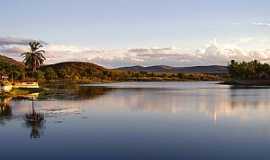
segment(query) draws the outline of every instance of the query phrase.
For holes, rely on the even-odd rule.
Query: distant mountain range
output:
[[[118,70],[122,70],[136,72],[151,72],[168,73],[199,73],[218,74],[227,74],[228,72],[228,68],[225,66],[215,65],[205,66],[201,66],[183,67],[175,67],[163,65],[159,65],[155,66],[151,66],[147,67],[141,66],[137,66],[125,67],[117,68]]]

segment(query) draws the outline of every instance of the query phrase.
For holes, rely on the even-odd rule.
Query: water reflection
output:
[[[29,121],[25,121],[25,126],[26,128],[30,128],[31,129],[30,136],[31,139],[36,139],[41,137],[41,135],[44,135],[45,123],[45,121],[44,121],[37,123],[30,123]]]
[[[69,114],[73,114],[77,115],[81,112],[79,103],[84,100],[89,100],[97,98],[113,90],[111,89],[101,87],[93,88],[90,87],[84,88],[79,87],[65,88],[60,87],[60,88],[45,90],[41,92],[35,93],[19,94],[7,97],[0,97],[0,124],[6,124],[6,122],[12,120],[11,119],[24,121],[24,126],[31,129],[30,138],[33,139],[39,138],[44,135],[45,125],[46,121],[41,121],[38,123],[29,121],[24,117],[27,115],[37,115],[40,113],[36,113],[36,108],[40,112],[45,113],[46,117],[53,118],[58,118],[62,115],[63,117]],[[62,120],[57,120],[58,123]]]
[[[0,122],[1,124],[5,124],[6,120],[11,120],[14,116],[12,113],[12,108],[17,106],[12,106],[12,100],[32,100],[32,102],[38,98],[39,93],[30,93],[28,94],[19,94],[12,96],[4,97],[6,96],[0,97]],[[25,125],[27,128],[31,128],[31,132],[30,137],[33,138],[40,138],[41,133],[41,129],[42,131],[44,127],[44,122],[35,123],[28,121],[22,117],[19,119],[24,120],[25,120]],[[34,103],[32,103],[32,110],[33,114],[35,112]],[[19,116],[16,117],[19,118]]]
[[[5,122],[6,120],[10,120],[12,116],[12,110],[10,104],[11,98],[9,97],[0,97],[0,124],[5,124]]]
[[[96,98],[100,96],[104,95],[113,90],[114,89],[102,87],[83,87],[75,86],[77,87],[69,88],[71,87],[65,88],[61,87],[59,88],[51,88],[40,93],[39,98],[39,100],[53,100],[51,99],[60,100],[77,100],[92,99]]]
[[[151,83],[132,83],[132,87],[118,87],[115,83],[111,88],[110,84],[95,86],[83,86],[75,89],[71,88],[67,89],[63,88],[48,90],[40,93],[35,102],[36,110],[45,114],[47,123],[34,124],[23,121],[23,115],[31,111],[31,99],[24,97],[14,97],[10,100],[5,100],[9,106],[11,119],[5,126],[0,126],[0,136],[2,141],[13,138],[12,148],[7,149],[0,145],[0,150],[5,150],[4,155],[9,156],[8,151],[21,151],[25,158],[32,153],[26,151],[35,151],[36,155],[51,159],[47,153],[53,153],[53,157],[59,157],[66,159],[75,157],[81,159],[120,159],[167,159],[223,159],[215,155],[222,155],[229,159],[247,159],[252,156],[266,155],[268,160],[270,156],[268,150],[270,135],[269,118],[270,110],[270,88],[238,88],[219,85],[207,82],[187,83],[154,83],[151,87]],[[29,138],[34,139],[41,138],[37,144],[34,140],[29,142]],[[19,144],[31,144],[23,147]],[[4,142],[5,145],[12,142]]]
[[[107,110],[111,109],[112,110],[120,108],[124,110],[126,109],[137,112],[139,111],[144,112],[156,112],[180,114],[185,112],[192,113],[203,113],[209,116],[215,122],[220,118],[236,118],[244,120],[252,117],[259,118],[268,118],[270,111],[270,88],[266,87],[243,87],[245,86],[237,87],[232,87],[208,83],[174,83],[170,86],[167,86],[161,83],[154,83],[152,86],[150,82],[142,85],[146,88],[142,88],[139,83],[126,84],[113,84],[110,88],[113,88],[113,93],[102,97],[103,106],[107,106]],[[100,101],[96,101],[94,105],[87,105],[89,106],[100,105]],[[109,105],[114,103],[117,99],[117,105]],[[105,87],[109,88],[111,84],[106,84]],[[131,89],[127,87],[131,85]],[[96,85],[99,87],[102,85]]]
[[[48,117],[66,116],[68,114],[78,115],[85,110],[91,108],[102,111],[103,110],[111,111],[116,110],[128,110],[136,112],[152,112],[175,113],[190,112],[194,111],[208,115],[215,121],[220,117],[228,116],[246,117],[250,110],[257,110],[257,113],[263,114],[263,112],[269,113],[270,100],[269,99],[270,93],[269,89],[245,88],[231,88],[222,86],[218,88],[211,86],[206,87],[186,88],[182,89],[180,88],[176,89],[170,88],[146,88],[148,89],[140,88],[110,88],[109,86],[101,87],[103,86],[91,87],[81,87],[78,89],[62,89],[52,90],[42,93],[41,92],[37,102],[39,110],[46,113]],[[17,108],[22,110],[28,105],[27,101],[20,101],[15,100]]]
[[[43,126],[44,126],[43,124],[45,123],[44,114],[42,113],[36,112],[34,100],[34,97],[32,97],[32,112],[30,113],[25,114],[25,122],[27,127],[31,127],[32,129],[30,136],[32,138],[37,139],[35,138],[40,138],[40,130],[44,128]]]
[[[89,112],[130,112],[168,113],[175,114],[181,116],[185,116],[189,115],[196,119],[198,115],[206,115],[215,123],[223,118],[235,118],[243,120],[247,120],[251,118],[268,119],[270,111],[270,89],[266,88],[247,88],[231,87],[208,83],[199,84],[195,83],[188,84],[178,83],[172,85],[166,88],[166,85],[161,88],[155,83],[153,87],[146,86],[146,88],[134,87],[134,82],[132,88],[124,87],[117,88],[115,83],[113,87],[107,85],[103,86],[85,86],[73,88],[61,88],[46,90],[40,93],[33,93],[26,95],[20,95],[16,97],[2,98],[0,118],[2,123],[6,120],[10,120],[14,117],[20,117],[29,111],[32,98],[36,99],[37,110],[45,114],[49,121],[56,122],[64,122],[69,117],[79,117],[86,120]],[[32,130],[32,138],[40,137],[40,130],[44,131],[44,124],[39,125],[35,124],[27,124]]]

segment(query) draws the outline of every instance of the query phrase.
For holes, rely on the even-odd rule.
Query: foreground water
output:
[[[7,97],[2,100],[0,114],[0,147],[1,159],[105,159],[234,159],[270,159],[270,88],[241,88],[219,85],[213,82],[133,82],[131,83],[121,83],[90,85],[83,85],[74,89],[57,89],[52,92],[39,94],[38,98],[34,103],[36,110],[45,114],[46,121],[39,125],[32,125],[26,124],[23,118],[24,114],[31,111],[32,101],[24,98]]]

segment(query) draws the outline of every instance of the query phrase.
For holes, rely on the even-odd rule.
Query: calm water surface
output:
[[[45,114],[46,121],[39,125],[32,125],[26,124],[23,118],[25,113],[31,112],[31,101],[21,97],[7,97],[1,99],[0,122],[0,147],[1,159],[123,159],[230,159],[270,159],[270,88],[241,88],[219,85],[214,82],[133,82],[131,83],[121,83],[90,85],[83,85],[74,89],[58,89],[52,92],[39,93],[38,98],[34,103],[36,110]]]

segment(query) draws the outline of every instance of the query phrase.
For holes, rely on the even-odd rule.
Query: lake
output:
[[[211,159],[270,159],[270,88],[262,87],[245,88],[220,85],[215,82],[128,82],[119,83],[88,85],[83,85],[72,88],[61,87],[45,93],[36,93],[37,99],[33,101],[23,97],[6,97],[1,99],[0,126],[0,143],[1,159],[133,159]],[[25,122],[24,115],[31,112],[32,103],[37,111],[45,114],[45,121],[38,125],[30,125]]]

